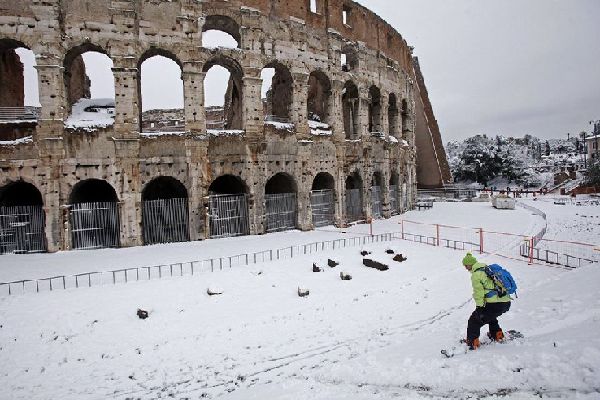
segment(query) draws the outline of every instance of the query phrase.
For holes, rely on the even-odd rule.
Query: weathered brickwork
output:
[[[342,225],[346,219],[347,178],[356,173],[361,184],[363,217],[372,217],[371,188],[376,175],[382,190],[382,216],[391,215],[389,184],[398,185],[408,201],[400,210],[413,206],[416,190],[416,149],[415,144],[417,88],[411,49],[391,26],[363,6],[348,0],[318,0],[316,14],[309,10],[310,1],[247,0],[213,1],[181,0],[0,0],[0,49],[5,52],[24,46],[36,54],[41,110],[32,140],[0,147],[0,190],[12,182],[23,181],[34,185],[41,194],[46,217],[45,231],[48,251],[72,248],[67,211],[77,184],[94,178],[112,186],[119,202],[120,246],[143,245],[142,206],[144,188],[157,177],[171,177],[181,183],[187,191],[189,211],[189,239],[197,240],[209,237],[207,199],[211,185],[218,178],[228,174],[240,178],[248,199],[249,233],[265,233],[265,188],[269,179],[279,173],[291,178],[297,197],[297,229],[314,229],[311,211],[311,192],[317,174],[325,172],[333,178],[335,197],[335,222]],[[165,55],[181,66],[184,91],[184,133],[176,135],[141,135],[141,62],[154,55]],[[80,70],[81,53],[98,50],[112,59],[116,98],[114,125],[89,132],[64,127],[74,98],[88,95],[89,83]],[[204,107],[204,77],[212,65],[222,65],[232,73],[225,108],[229,128],[244,131],[237,135],[214,135],[207,131],[207,114]],[[210,49],[201,47],[203,31],[218,29],[231,34],[240,43],[237,49]],[[273,82],[290,88],[268,96],[272,103],[265,106],[261,99],[261,70],[270,65],[282,71]],[[330,125],[331,135],[315,135],[309,126],[309,113]],[[264,122],[264,113],[287,117],[293,128],[284,129]],[[30,126],[22,136],[33,134]]]

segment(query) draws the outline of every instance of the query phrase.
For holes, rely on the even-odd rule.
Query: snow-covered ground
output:
[[[156,398],[293,399],[444,399],[448,398],[509,399],[557,398],[568,399],[600,399],[600,336],[592,334],[600,329],[600,297],[596,294],[600,271],[597,264],[570,271],[486,256],[482,260],[500,262],[514,274],[521,289],[509,313],[499,319],[503,328],[520,330],[525,337],[508,343],[487,345],[477,352],[462,352],[457,340],[465,335],[466,322],[473,309],[469,277],[460,264],[463,252],[402,241],[364,246],[373,258],[391,265],[385,273],[362,266],[359,247],[344,249],[196,276],[0,298],[0,399],[152,399]],[[113,262],[141,264],[158,259],[185,259],[192,255],[241,253],[246,247],[253,250],[368,233],[368,226],[358,225],[345,233],[332,228],[306,233],[296,232],[177,245],[0,258],[0,270],[46,272],[45,264],[54,263],[54,268],[94,269]],[[520,208],[512,212],[495,210],[488,204],[466,203],[436,203],[431,211],[411,212],[406,219],[526,233],[539,228],[540,218]],[[374,224],[375,232],[398,231],[398,218]],[[384,250],[390,248],[405,255],[409,261],[396,264]],[[448,359],[439,354],[441,349],[459,348],[456,356]],[[136,315],[137,307],[150,311],[149,319],[140,320]],[[222,289],[224,294],[210,297],[206,292],[210,286]],[[298,287],[310,289],[310,295],[301,299],[297,294]],[[325,272],[312,273],[312,262],[325,266]],[[327,257],[341,262],[337,268],[326,267]],[[341,272],[352,274],[352,281],[340,281]],[[553,209],[546,210],[551,225]]]

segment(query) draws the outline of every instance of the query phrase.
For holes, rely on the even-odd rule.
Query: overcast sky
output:
[[[444,142],[483,133],[490,135],[521,136],[527,133],[542,137],[561,137],[590,129],[589,120],[600,119],[600,0],[360,0],[359,2],[383,17],[402,34],[419,58],[435,113],[441,129]],[[142,87],[144,109],[160,107],[182,107],[182,88],[177,65],[173,63],[151,63],[144,63]],[[92,78],[92,96],[97,97],[115,97],[110,70],[110,59],[86,55],[86,65],[95,65],[88,71]],[[207,105],[222,104],[224,83],[228,74],[211,70],[206,83]],[[38,101],[30,93],[28,103],[34,104]]]

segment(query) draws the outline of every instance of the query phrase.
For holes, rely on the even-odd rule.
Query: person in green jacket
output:
[[[480,345],[479,337],[481,328],[485,325],[489,325],[488,337],[494,341],[504,341],[504,335],[499,325],[497,318],[509,310],[511,303],[511,299],[509,295],[505,295],[500,297],[494,289],[495,285],[491,278],[487,275],[484,269],[487,264],[480,263],[471,253],[467,253],[462,261],[463,265],[471,274],[471,281],[473,289],[473,298],[477,307],[468,320],[467,333],[467,344],[471,350],[477,349]]]

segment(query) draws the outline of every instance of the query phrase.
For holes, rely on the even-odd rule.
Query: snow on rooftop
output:
[[[81,129],[89,131],[99,128],[105,128],[114,124],[114,115],[115,99],[100,98],[102,99],[81,99],[73,105],[71,114],[65,122],[65,127],[72,129]]]

